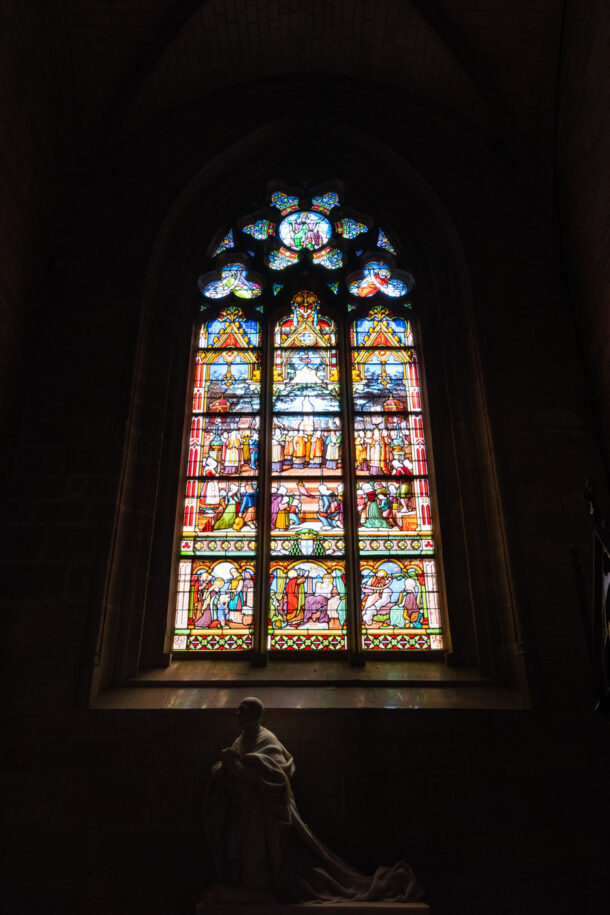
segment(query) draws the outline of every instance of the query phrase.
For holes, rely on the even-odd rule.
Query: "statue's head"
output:
[[[258,725],[262,719],[264,711],[263,703],[257,697],[246,697],[239,705],[237,711],[237,716],[239,725],[242,729]]]

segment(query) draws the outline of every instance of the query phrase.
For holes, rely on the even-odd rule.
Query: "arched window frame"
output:
[[[265,657],[268,604],[264,582],[268,574],[270,559],[269,497],[271,477],[270,440],[274,354],[274,323],[289,310],[294,295],[307,288],[320,300],[320,310],[336,320],[341,386],[340,408],[343,426],[343,459],[346,488],[345,511],[345,560],[349,612],[347,646],[351,660],[358,664],[363,656],[360,616],[360,583],[355,489],[357,476],[354,466],[354,402],[351,387],[352,368],[350,330],[354,322],[367,315],[374,306],[382,304],[390,314],[410,321],[415,340],[415,347],[421,365],[421,351],[417,315],[410,296],[407,303],[406,288],[412,288],[412,277],[399,267],[395,249],[380,225],[361,213],[342,207],[335,211],[335,218],[357,220],[370,245],[374,237],[376,246],[349,258],[350,268],[332,271],[327,278],[319,268],[303,270],[295,265],[286,271],[290,279],[271,292],[269,280],[267,292],[253,298],[230,295],[215,303],[211,295],[205,296],[201,312],[195,315],[193,337],[197,340],[203,323],[214,320],[230,303],[241,308],[246,318],[257,321],[261,329],[260,341],[263,370],[261,380],[259,465],[259,489],[265,497],[259,501],[256,566],[257,578],[253,652],[256,658]],[[199,279],[199,290],[216,289],[226,272],[225,265],[241,261],[244,282],[262,283],[261,256],[268,267],[272,253],[278,246],[277,233],[271,233],[257,259],[251,247],[247,256],[235,248],[235,236],[240,237],[239,230],[270,217],[269,211],[262,210],[238,220],[229,230],[220,232],[211,248],[208,269]],[[428,466],[425,485],[430,486],[438,589],[444,643],[441,650],[391,652],[375,651],[375,657],[444,657],[450,645],[450,636],[444,591],[439,522],[435,491],[429,418],[425,405],[420,416],[424,426]],[[363,276],[362,268],[375,252],[390,265],[394,282],[402,283],[406,290],[397,307],[389,296],[378,294],[358,305],[354,293],[349,292],[350,282]],[[292,209],[309,209],[317,191],[306,193],[297,189],[288,200],[298,202]],[[340,185],[335,183],[317,190],[318,194],[343,192]],[[167,632],[173,632],[174,608],[171,595]],[[420,370],[421,397],[426,401],[424,373]],[[268,188],[269,200],[280,185],[272,185]],[[347,244],[342,243],[343,260],[347,259]],[[270,225],[275,228],[288,209]],[[188,653],[208,657],[216,652]],[[174,568],[172,594],[175,588],[176,572]],[[335,280],[333,289],[328,278]],[[182,508],[179,499],[178,516]],[[183,457],[182,468],[188,461]]]
[[[374,212],[409,256],[409,263],[418,281],[419,360],[431,414],[436,486],[435,510],[442,519],[444,581],[451,610],[451,646],[447,645],[446,664],[519,689],[526,702],[530,675],[519,605],[524,596],[508,539],[503,504],[504,493],[494,452],[495,446],[479,352],[473,293],[466,249],[444,204],[418,172],[390,149],[360,132],[325,120],[323,154],[327,172],[340,172],[361,197],[361,210]],[[108,687],[127,683],[148,669],[160,671],[170,663],[168,619],[172,618],[172,553],[185,411],[191,395],[185,358],[200,297],[196,287],[202,264],[213,251],[210,240],[218,230],[220,212],[239,212],[244,199],[260,199],[261,176],[284,170],[293,150],[284,143],[286,124],[277,122],[262,138],[258,134],[205,165],[172,205],[158,231],[149,258],[134,349],[131,403],[122,454],[116,510],[108,522],[110,553],[95,588],[101,611],[90,619],[82,679],[90,697]],[[193,669],[180,666],[180,681],[198,679]],[[447,677],[442,664],[432,676],[442,684]],[[160,675],[149,680],[163,686],[168,678]]]

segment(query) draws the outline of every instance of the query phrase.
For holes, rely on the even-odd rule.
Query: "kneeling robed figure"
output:
[[[292,756],[275,735],[261,724],[264,709],[261,700],[250,697],[240,703],[237,713],[241,733],[230,748],[222,749],[220,761],[214,765],[204,801],[204,829],[214,867],[216,883],[204,892],[202,902],[206,904],[226,903],[383,902],[414,902],[423,894],[409,866],[403,861],[391,867],[379,867],[373,877],[361,874],[324,846],[301,819],[293,797],[291,782],[295,769]]]

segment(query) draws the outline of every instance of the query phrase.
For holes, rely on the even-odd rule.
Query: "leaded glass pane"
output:
[[[360,297],[365,298],[375,295],[379,292],[391,298],[399,298],[406,295],[409,290],[407,284],[401,279],[392,276],[392,268],[383,261],[370,261],[364,265],[361,278],[349,283],[348,288],[351,293]]]
[[[222,558],[218,560],[183,559],[179,564],[179,581],[177,597],[176,624],[174,639],[174,650],[222,650],[229,651],[250,649],[252,645],[254,594],[254,561],[230,560]]]
[[[392,316],[385,307],[378,306],[371,309],[368,315],[354,322],[351,329],[351,344],[357,346],[392,348],[400,346],[413,346],[413,336],[410,322],[406,319]]]
[[[250,350],[209,350],[197,354],[195,386],[193,392],[193,412],[229,413],[240,412],[258,412],[260,404],[260,353]]]
[[[232,293],[241,299],[252,299],[258,297],[262,291],[262,286],[254,280],[248,278],[248,269],[242,264],[236,263],[227,265],[220,270],[220,278],[206,284],[203,288],[203,294],[208,298],[218,300],[226,297]]]
[[[361,559],[361,587],[363,644],[366,649],[379,650],[428,650],[442,648],[442,636],[440,622],[436,569],[434,559]]]
[[[415,472],[425,473],[425,453],[420,454],[419,470],[415,470],[412,440],[412,426],[420,417],[397,414],[385,414],[378,413],[356,416],[354,423],[354,448],[356,469],[359,475],[406,477],[410,476]]]
[[[335,207],[339,205],[339,195],[335,192],[327,192],[321,196],[315,197],[312,200],[313,209],[319,210],[322,212],[327,213]]]
[[[425,551],[429,552],[432,547],[430,537],[431,526],[429,514],[424,506],[429,505],[429,497],[427,480],[403,478],[383,480],[373,478],[357,481],[357,506],[361,547],[368,551],[382,548],[391,551],[420,552],[423,546],[415,542],[428,537],[429,545]],[[372,541],[378,541],[379,545],[374,546]],[[406,541],[406,535],[410,535]]]
[[[267,219],[258,219],[255,223],[244,226],[243,231],[258,240],[264,240],[269,237],[274,236],[276,225]]]
[[[219,244],[214,253],[215,256],[230,248],[234,247],[233,229],[231,229],[224,238],[220,244]]]
[[[269,649],[292,650],[336,650],[346,648],[346,622],[347,606],[344,561],[309,560],[301,558],[294,560],[271,560],[270,567],[268,644]]]
[[[215,414],[213,415],[193,416],[191,423],[188,465],[187,472],[189,476],[198,476],[235,475],[252,476],[257,472],[259,447],[259,418],[251,415],[233,416]]]
[[[364,224],[360,223],[353,219],[349,218],[345,218],[336,222],[335,225],[337,232],[347,239],[352,239],[368,231],[368,227]]]
[[[379,229],[377,246],[384,249],[389,250],[392,254],[396,254],[396,251],[394,247],[390,242],[383,230]]]
[[[291,313],[276,324],[274,341],[277,347],[327,347],[336,345],[336,326],[334,321],[319,313],[319,302],[316,296],[308,292],[298,293],[293,299]]]
[[[343,483],[335,478],[326,480],[306,478],[298,480],[290,479],[273,479],[271,487],[271,551],[273,555],[342,555],[344,551],[343,508]]]
[[[293,297],[290,314],[278,321],[275,328],[273,419],[271,453],[272,480],[270,498],[271,536],[271,557],[284,556],[286,561],[271,560],[271,572],[268,644],[272,650],[344,650],[347,607],[344,562],[317,561],[317,557],[343,556],[345,548],[343,503],[341,410],[335,323],[319,312],[319,302],[312,293],[302,292]]]
[[[321,470],[327,475],[339,474],[342,470],[341,451],[341,442],[342,438],[340,417],[331,415],[315,415],[309,413],[292,415],[274,415],[272,430],[272,470],[273,474],[300,475],[309,471]]]
[[[256,549],[256,525],[257,485],[255,481],[238,481],[214,478],[201,481],[187,480],[186,489],[182,552],[198,554],[209,553],[219,554],[244,553],[253,554]],[[191,541],[192,547],[185,547]]]
[[[319,251],[315,251],[312,256],[313,263],[324,267],[330,270],[338,270],[343,264],[343,254],[341,250],[332,246],[328,246]]]
[[[199,339],[199,345],[200,349],[209,348],[249,348],[258,346],[260,342],[260,333],[259,324],[251,319],[246,319],[241,309],[234,307],[229,307],[220,312],[218,318],[203,323],[200,330]]]
[[[309,349],[276,349],[274,359],[273,407],[275,411],[311,413],[318,412],[336,412],[340,411],[337,358],[335,350]]]
[[[281,248],[275,251],[271,251],[267,256],[267,262],[270,267],[275,270],[283,270],[299,262],[299,254],[282,246]]]
[[[356,349],[352,352],[354,408],[360,411],[374,411],[395,412],[400,410],[419,409],[419,392],[416,359],[413,349],[403,348],[394,350],[374,349]],[[417,397],[411,397],[411,391],[417,387]]]

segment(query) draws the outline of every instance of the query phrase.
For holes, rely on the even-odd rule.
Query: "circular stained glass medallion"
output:
[[[308,211],[299,211],[290,214],[283,219],[278,228],[278,233],[283,244],[290,249],[297,251],[306,248],[310,250],[316,250],[325,246],[328,242],[332,233],[331,222],[319,213]]]

